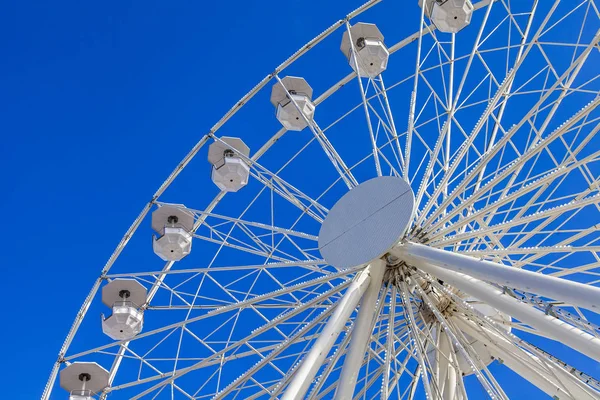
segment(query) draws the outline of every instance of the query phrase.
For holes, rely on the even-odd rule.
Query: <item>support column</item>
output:
[[[443,392],[443,400],[455,400],[456,396],[457,376],[456,371],[453,366],[449,366]]]
[[[600,313],[600,288],[568,280],[488,261],[478,259],[464,255],[415,243],[407,243],[395,249],[402,258],[418,266],[422,263],[426,263],[449,270],[465,274],[483,280],[529,292],[595,311]]]
[[[440,378],[439,380],[443,395],[443,400],[455,400],[456,394],[456,381],[457,377],[456,370],[450,361],[455,361],[457,362],[451,342],[445,332],[441,331],[439,341],[439,352],[441,353],[439,358],[440,366]]]
[[[427,263],[421,262],[417,266],[422,270],[431,274],[468,294],[546,334],[550,337],[566,345],[595,360],[600,362],[600,339],[593,336],[573,326],[562,321],[516,299],[505,294],[495,287],[470,276],[434,266]]]
[[[378,297],[382,284],[386,264],[382,259],[378,259],[370,263],[370,272],[371,280],[361,302],[357,317],[351,334],[352,338],[346,354],[343,366],[334,397],[337,400],[352,400],[358,375],[364,359],[367,345],[373,331],[373,326]]]
[[[548,365],[555,377],[540,365],[540,360],[532,354],[521,351],[512,343],[496,334],[486,330],[487,335],[480,331],[472,322],[454,318],[457,325],[462,331],[486,345],[491,354],[497,359],[501,359],[506,366],[550,396],[561,399],[588,400],[597,399],[598,393],[587,387],[563,369]]]
[[[305,356],[281,399],[284,400],[300,400],[304,398],[309,388],[324,360],[327,356],[343,328],[362,297],[370,282],[371,264],[359,273],[337,305],[335,310],[309,352]]]

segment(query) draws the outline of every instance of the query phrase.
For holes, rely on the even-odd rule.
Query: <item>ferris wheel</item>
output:
[[[99,399],[305,399],[508,399],[511,382],[557,399],[600,399],[600,382],[593,377],[595,362],[600,362],[600,154],[600,11],[595,1],[423,0],[411,2],[369,1],[306,44],[247,93],[203,136],[155,193],[118,244],[83,303],[54,364],[42,398]]]

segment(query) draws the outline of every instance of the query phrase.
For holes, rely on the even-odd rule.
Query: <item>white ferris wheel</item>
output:
[[[450,400],[514,398],[515,389],[559,399],[600,399],[600,382],[594,378],[600,358],[600,184],[600,12],[595,0],[430,0],[406,1],[369,1],[310,41],[249,91],[203,136],[151,198],[120,242],[82,304],[53,368],[42,398],[99,399],[427,399]],[[401,18],[384,18],[402,8],[411,9]]]

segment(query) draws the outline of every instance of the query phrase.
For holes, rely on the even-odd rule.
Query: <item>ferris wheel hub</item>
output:
[[[320,229],[318,243],[321,254],[330,265],[342,269],[367,263],[374,259],[381,257],[402,239],[412,219],[414,207],[414,195],[408,183],[400,178],[388,176],[381,176],[364,182],[347,193],[339,200],[329,212]]]

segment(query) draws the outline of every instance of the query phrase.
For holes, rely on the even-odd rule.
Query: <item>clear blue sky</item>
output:
[[[295,50],[351,10],[362,4],[362,0],[331,1],[266,0],[258,1],[95,2],[4,2],[0,16],[0,129],[3,142],[0,148],[0,204],[6,215],[0,238],[2,253],[5,346],[2,365],[3,393],[7,398],[32,399],[40,396],[57,353],[72,321],[95,278],[132,220],[184,154],[238,99]],[[515,378],[503,369],[498,369],[505,382]],[[54,398],[66,398],[62,392],[56,392]],[[340,62],[340,77],[347,66]],[[415,68],[411,59],[406,68]],[[525,398],[528,393],[514,390]]]
[[[336,2],[263,0],[226,2],[190,1],[87,2],[73,1],[54,2],[32,1],[3,2],[0,20],[0,130],[3,143],[0,147],[0,204],[5,211],[7,224],[0,234],[3,270],[2,298],[6,306],[3,338],[11,343],[3,351],[2,381],[12,383],[2,389],[6,397],[29,399],[39,397],[56,356],[77,311],[104,263],[145,202],[195,142],[245,93],[299,47],[363,1],[359,0]]]

